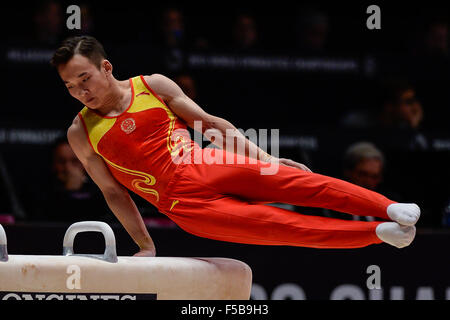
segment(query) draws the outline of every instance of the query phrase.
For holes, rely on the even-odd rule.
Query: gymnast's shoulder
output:
[[[68,128],[67,131],[67,135],[77,135],[82,132],[82,124],[79,118],[78,113],[74,118],[71,124]]]
[[[72,148],[72,149],[76,149],[83,148],[89,144],[88,140],[86,139],[84,129],[80,119],[79,119],[78,115],[73,119],[72,123],[67,130],[67,138]]]

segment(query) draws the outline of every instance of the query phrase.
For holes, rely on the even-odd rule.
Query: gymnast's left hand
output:
[[[297,168],[307,172],[313,173],[312,172],[308,167],[303,164],[299,163],[289,159],[282,158],[278,158],[277,161],[281,164],[291,167]]]
[[[156,251],[155,247],[150,248],[140,249],[141,250],[132,256],[139,257],[155,257],[156,255]]]

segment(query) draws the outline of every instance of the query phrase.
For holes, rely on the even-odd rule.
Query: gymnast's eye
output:
[[[83,78],[83,82],[85,82],[90,79],[90,76],[84,79]]]

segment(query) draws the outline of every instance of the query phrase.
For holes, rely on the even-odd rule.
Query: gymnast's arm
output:
[[[117,182],[108,169],[102,158],[94,152],[89,144],[85,133],[78,117],[76,117],[67,132],[67,136],[72,149],[83,165],[89,175],[101,190],[109,207],[141,250],[134,256],[156,256],[156,251],[155,246],[152,239],[134,202],[125,188]]]
[[[305,171],[312,172],[309,168],[302,164],[289,159],[277,158],[267,153],[245,137],[235,126],[225,119],[211,115],[206,112],[191,99],[183,93],[182,89],[173,81],[163,75],[157,74],[153,74],[152,76],[143,76],[147,83],[166,103],[175,114],[186,122],[189,127],[196,129],[194,121],[201,121],[201,133],[215,145],[225,150],[267,162],[278,162],[284,165],[294,167]],[[233,137],[232,150],[227,145],[227,140]],[[239,146],[244,146],[244,150],[240,150]]]
[[[261,160],[268,161],[272,157],[246,138],[235,126],[225,119],[211,115],[206,112],[191,99],[185,95],[181,88],[172,80],[160,74],[152,74],[154,75],[144,77],[147,83],[161,98],[176,115],[185,121],[187,125],[193,129],[197,129],[194,122],[197,121],[201,124],[201,133],[213,143],[220,148],[227,150],[227,141],[224,137],[232,135],[235,140],[233,144],[234,150],[229,151],[239,153],[238,145],[245,145],[244,155]]]

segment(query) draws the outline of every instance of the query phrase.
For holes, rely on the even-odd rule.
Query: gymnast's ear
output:
[[[102,71],[104,71],[107,76],[113,75],[112,74],[113,67],[112,65],[107,59],[103,59],[101,63],[101,67]]]

